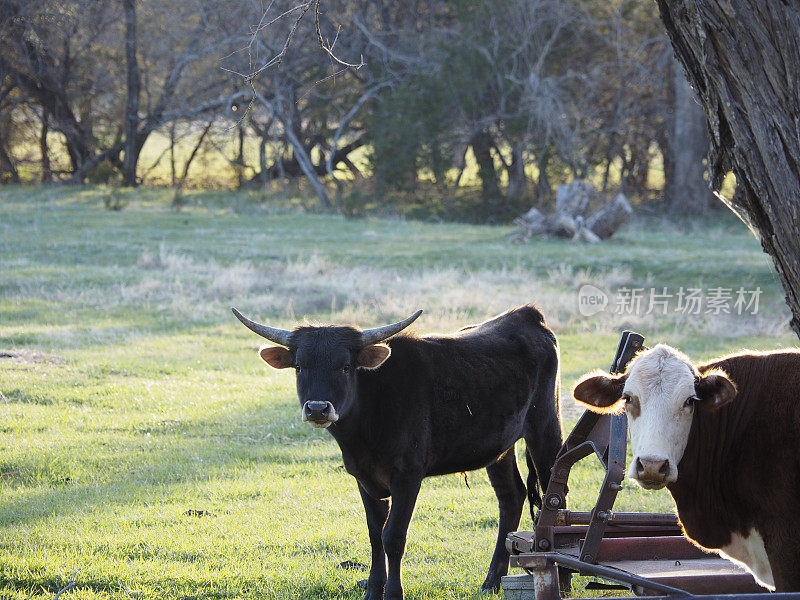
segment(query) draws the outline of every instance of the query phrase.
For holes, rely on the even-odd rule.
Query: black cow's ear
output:
[[[391,355],[391,350],[388,345],[382,344],[373,344],[365,347],[358,353],[357,362],[358,367],[370,369],[375,369],[385,362],[385,360]]]
[[[578,381],[573,390],[573,397],[579,402],[587,406],[590,411],[600,413],[619,413],[623,405],[622,395],[627,375],[610,375],[601,371],[596,371],[585,375]]]
[[[292,352],[284,347],[276,346],[268,346],[260,349],[259,354],[262,360],[275,369],[280,369],[289,368],[294,366],[294,356]]]
[[[701,401],[698,405],[706,410],[715,410],[729,403],[735,398],[737,391],[735,383],[729,378],[725,372],[719,369],[711,369],[701,374],[695,384],[695,391],[697,396]]]

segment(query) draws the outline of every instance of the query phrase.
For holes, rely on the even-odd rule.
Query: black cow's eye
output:
[[[299,373],[301,372],[301,368],[299,364],[296,364],[294,368],[295,368],[296,372]]]
[[[351,367],[349,364],[342,367],[342,372],[345,373],[349,373],[351,369]]]

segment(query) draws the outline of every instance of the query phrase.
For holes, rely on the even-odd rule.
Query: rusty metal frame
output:
[[[599,414],[585,411],[563,445],[555,461],[550,480],[535,529],[535,546],[532,551],[545,552],[552,550],[555,545],[553,528],[556,524],[560,510],[566,507],[569,474],[574,464],[594,453],[605,467],[606,475],[588,523],[588,528],[580,556],[582,562],[594,563],[617,493],[622,489],[621,483],[625,475],[627,440],[627,420],[624,413],[619,415]],[[636,353],[643,348],[644,337],[631,331],[624,331],[621,338],[609,372],[614,373],[622,372]]]
[[[658,583],[636,575],[611,567],[587,562],[569,555],[555,552],[556,553],[542,553],[535,557],[540,564],[536,566],[537,570],[551,566],[558,566],[565,567],[581,575],[593,576],[618,582],[631,587],[638,586],[642,588],[665,594],[672,598],[695,598],[693,594],[677,588]],[[530,573],[532,568],[529,566],[524,569]]]

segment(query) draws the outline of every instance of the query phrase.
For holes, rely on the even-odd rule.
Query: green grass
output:
[[[670,342],[699,359],[742,347],[771,348],[793,344],[780,287],[756,240],[732,216],[722,214],[689,221],[639,220],[611,241],[595,247],[547,239],[520,246],[507,244],[510,228],[367,219],[355,221],[297,212],[302,201],[216,193],[191,193],[188,207],[178,214],[169,210],[170,192],[143,190],[129,192],[131,203],[120,213],[103,210],[102,190],[91,188],[7,188],[0,190],[0,348],[19,352],[19,358],[0,360],[0,598],[19,599],[58,592],[77,570],[75,598],[360,598],[352,585],[366,574],[336,568],[343,560],[370,561],[366,529],[354,480],[343,471],[338,450],[327,434],[301,424],[291,374],[267,370],[255,356],[259,341],[234,320],[227,308],[234,304],[261,320],[288,327],[303,319],[349,321],[370,327],[424,308],[417,330],[451,330],[528,300],[538,300],[561,341],[564,389],[586,370],[608,366],[621,327],[637,327],[653,342]],[[469,489],[457,475],[426,480],[411,529],[404,570],[410,598],[477,598],[496,534],[496,503],[484,472],[475,472]],[[620,286],[761,287],[764,291],[758,317],[579,316],[575,289],[585,280],[612,290]],[[597,466],[580,464],[571,481],[571,507],[590,508],[600,480]],[[617,510],[670,510],[670,496],[626,486],[618,499]],[[579,412],[565,400],[565,421],[572,423]],[[215,516],[190,516],[189,510],[208,511]]]

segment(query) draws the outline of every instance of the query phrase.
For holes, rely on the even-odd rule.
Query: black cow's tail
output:
[[[529,474],[530,474],[527,481],[527,492],[532,518],[534,513],[534,507],[537,509],[541,509],[543,504],[540,487],[535,467],[530,454],[530,451],[526,449],[525,453],[527,466]]]

